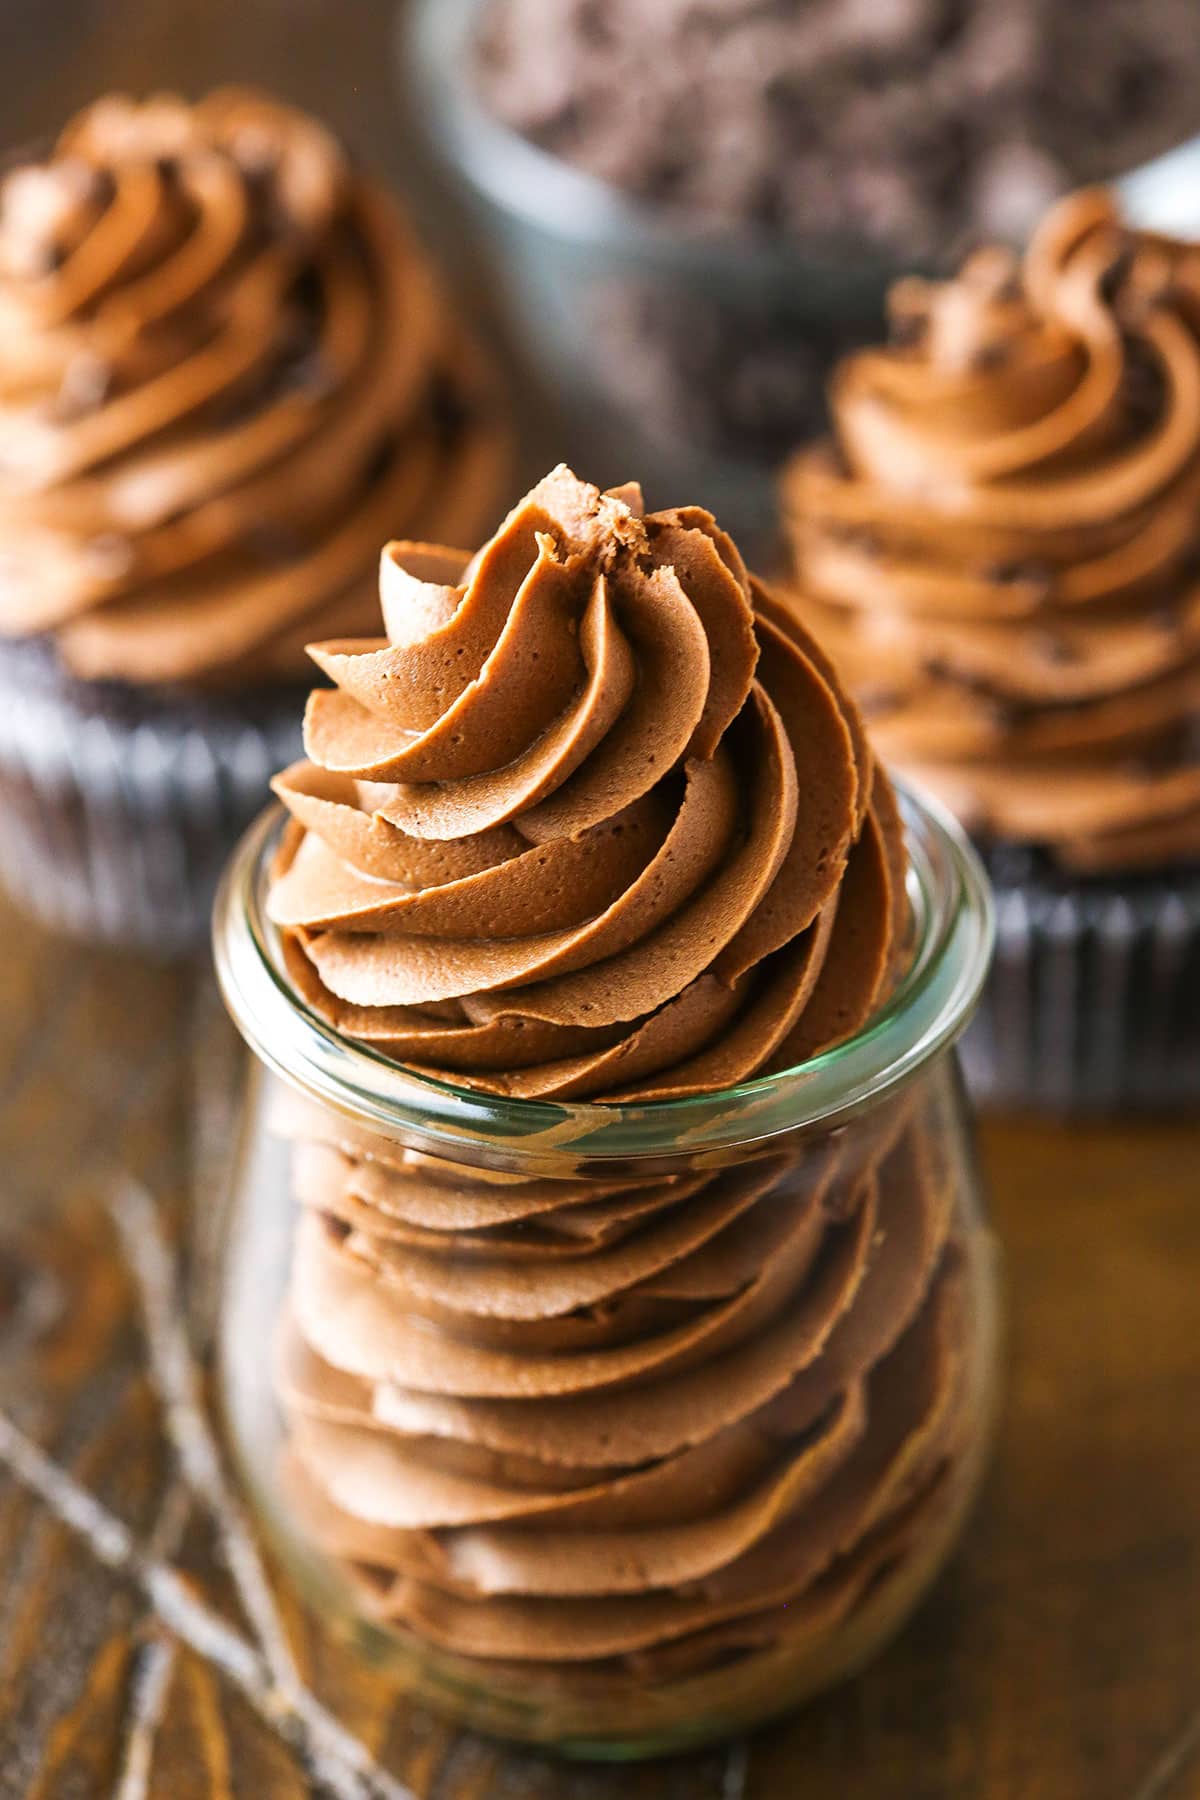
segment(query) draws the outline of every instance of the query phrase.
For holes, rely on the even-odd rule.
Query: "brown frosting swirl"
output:
[[[876,749],[946,799],[980,834],[1048,847],[1063,864],[1085,871],[1163,865],[1200,856],[1200,249],[1124,227],[1108,194],[1090,189],[1063,202],[1047,217],[1021,264],[1002,250],[979,251],[947,284],[905,280],[892,291],[895,344],[848,358],[832,380],[833,442],[799,455],[784,474],[781,497],[794,548],[799,613],[814,626],[868,713]]]
[[[365,1609],[457,1678],[546,1703],[626,1708],[646,1689],[719,1673],[749,1712],[764,1655],[785,1659],[787,1689],[831,1673],[899,1614],[962,1513],[983,1432],[979,1240],[960,1190],[942,1089],[905,1089],[847,1132],[753,1152],[735,1167],[582,1171],[564,1151],[563,1174],[535,1178],[450,1163],[378,1138],[313,1102],[287,1097],[278,1126],[291,1140],[299,1223],[277,1357],[287,1498],[295,1526],[353,1577]],[[392,543],[381,562],[386,640],[312,647],[334,685],[311,696],[305,723],[308,758],[276,782],[291,815],[268,898],[299,992],[342,1031],[397,1059],[501,1095],[651,1100],[711,1091],[814,1054],[858,1028],[890,988],[905,945],[904,849],[890,790],[822,653],[754,579],[710,514],[691,508],[645,515],[636,487],[602,494],[560,467],[530,493],[477,555]]]
[[[294,820],[268,902],[303,994],[341,1030],[404,1062],[498,1093],[526,1097],[660,1098],[714,1090],[806,1058],[859,1028],[888,988],[903,946],[905,861],[893,796],[822,653],[746,569],[729,537],[699,508],[645,515],[636,487],[603,495],[561,468],[534,489],[477,555],[394,542],[381,561],[386,641],[319,643],[311,653],[336,686],[311,695],[304,725],[308,759],[275,782]]]
[[[315,121],[258,93],[227,88],[192,106],[173,96],[101,99],[68,125],[47,158],[14,169],[0,193],[0,633],[53,635],[64,662],[79,675],[144,683],[298,676],[312,635],[371,629],[377,544],[400,524],[442,536],[473,535],[494,507],[507,456],[489,388],[389,198],[352,168],[335,139]]]

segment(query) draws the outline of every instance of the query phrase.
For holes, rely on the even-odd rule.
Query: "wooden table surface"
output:
[[[489,1745],[444,1726],[352,1664],[283,1590],[278,1602],[306,1688],[419,1800],[833,1800],[1195,1800],[1200,1781],[1200,1123],[1071,1129],[991,1121],[982,1135],[1010,1289],[1007,1400],[990,1481],[960,1553],[912,1626],[865,1677],[796,1718],[730,1748],[621,1773],[567,1766]],[[158,1624],[145,1590],[165,1570],[167,1596],[201,1598],[244,1631],[205,1508],[188,1500],[169,1447],[134,1284],[105,1203],[121,1170],[138,1176],[188,1258],[191,1329],[202,1344],[211,1326],[213,1230],[239,1078],[239,1056],[207,979],[54,942],[0,906],[0,1415],[9,1464],[32,1441],[55,1461],[0,1475],[0,1800],[286,1800],[327,1791],[286,1713],[266,1724],[234,1682]],[[47,130],[96,91],[255,77],[318,107],[396,173],[387,7],[367,0],[8,0],[0,88],[9,139]]]

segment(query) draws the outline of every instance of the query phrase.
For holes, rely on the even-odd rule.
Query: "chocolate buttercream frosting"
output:
[[[899,1618],[946,1545],[970,1489],[983,1433],[987,1338],[981,1253],[943,1087],[904,1090],[843,1131],[752,1149],[730,1167],[678,1153],[665,1171],[580,1163],[565,1140],[558,1174],[461,1166],[385,1139],[314,1101],[282,1094],[274,1124],[290,1141],[299,1216],[274,1376],[286,1424],[282,1488],[293,1529],[346,1572],[362,1610],[444,1674],[545,1713],[621,1737],[644,1727],[646,1696],[721,1672],[717,1711],[760,1712],[847,1666]],[[502,1097],[645,1101],[707,1093],[824,1050],[860,1027],[893,988],[906,946],[905,852],[891,791],[823,654],[744,568],[731,540],[698,508],[646,515],[634,486],[604,494],[560,468],[533,490],[477,555],[392,543],[382,557],[385,640],[312,646],[332,685],[309,700],[306,761],[276,783],[291,814],[268,897],[299,995],[347,1036],[406,1063]]]
[[[300,991],[341,1031],[398,1060],[501,1095],[544,1098],[658,1099],[707,1092],[805,1059],[858,1029],[887,992],[903,952],[905,855],[892,793],[821,650],[744,567],[733,543],[700,508],[645,515],[636,487],[603,494],[559,468],[525,498],[477,555],[395,542],[382,555],[383,640],[313,644],[311,654],[334,685],[311,695],[305,721],[307,758],[274,784],[294,820],[269,897]]]
[[[971,1489],[986,1421],[988,1333],[983,1241],[964,1211],[944,1117],[909,1098],[878,1116],[860,1138],[771,1152],[735,1168],[599,1181],[587,1175],[528,1182],[452,1165],[376,1141],[368,1153],[334,1114],[293,1100],[287,1109],[300,1214],[288,1304],[276,1343],[276,1383],[288,1425],[282,1485],[295,1528],[349,1572],[367,1615],[499,1689],[604,1702],[744,1660],[750,1680],[754,1653],[783,1654],[816,1678],[871,1596],[895,1605],[944,1547]]]
[[[444,536],[473,535],[493,513],[507,456],[491,389],[389,197],[354,168],[335,139],[312,118],[252,91],[227,88],[192,106],[173,96],[101,99],[72,121],[46,156],[12,169],[0,194],[0,634],[50,634],[73,673],[135,683],[298,678],[310,637],[371,629],[378,543],[398,527]]]
[[[832,381],[833,441],[797,457],[783,477],[783,502],[795,550],[798,612],[819,634],[866,710],[878,752],[939,793],[984,837],[1044,846],[1063,864],[1083,871],[1162,866],[1200,857],[1200,248],[1128,229],[1106,192],[1091,189],[1062,202],[1045,220],[1022,262],[997,249],[978,252],[949,283],[906,280],[893,289],[894,344],[848,358]]]
[[[539,146],[662,212],[807,245],[851,245],[925,264],[982,235],[1024,238],[1045,206],[1075,186],[1133,167],[1193,135],[1199,127],[1200,44],[1187,0],[1094,0],[1085,8],[1053,0],[644,0],[481,0],[469,67],[482,101],[498,118]]]

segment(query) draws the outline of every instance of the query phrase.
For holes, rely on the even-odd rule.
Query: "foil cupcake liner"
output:
[[[1200,1103],[1200,869],[1139,878],[1072,885],[1050,872],[1033,872],[1014,880],[987,855],[996,891],[997,940],[993,968],[981,1005],[962,1045],[964,1068],[973,1094],[983,1105],[1061,1114],[1182,1110]]]
[[[52,930],[159,955],[182,955],[206,942],[212,900],[225,859],[242,832],[267,800],[269,777],[300,754],[301,701],[295,692],[207,700],[58,680],[42,661],[8,645],[0,654],[0,878],[15,901]]]

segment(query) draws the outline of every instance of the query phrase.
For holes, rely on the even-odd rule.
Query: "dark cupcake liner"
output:
[[[995,886],[997,937],[994,966],[976,1017],[961,1046],[967,1080],[980,1103],[1064,1114],[1187,1109],[1200,1105],[1200,868],[1160,876],[1075,883],[1030,859],[1018,874],[1015,855],[984,852]]]
[[[299,755],[303,693],[291,688],[211,699],[193,694],[73,681],[60,673],[43,645],[0,646],[0,877],[15,901],[53,930],[167,956],[186,952],[206,942],[212,898],[225,860],[237,839],[269,797],[269,777]]]

